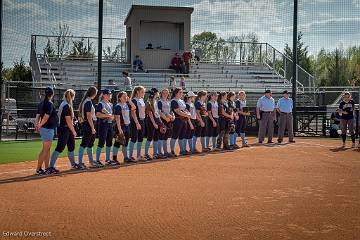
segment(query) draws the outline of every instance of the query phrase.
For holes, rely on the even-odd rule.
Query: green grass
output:
[[[33,140],[29,141],[18,141],[0,142],[0,164],[21,162],[26,161],[38,160],[37,159],[42,146],[41,140]],[[82,139],[77,139],[76,142],[75,155],[77,155],[78,148]],[[52,145],[51,152],[55,149],[57,142],[58,141],[54,141]],[[67,149],[65,149],[63,153],[59,156],[64,157],[68,156],[67,155]],[[97,138],[93,146],[97,146]],[[143,145],[146,143],[144,138]],[[103,152],[105,149],[103,147]],[[136,150],[136,144],[135,147]]]

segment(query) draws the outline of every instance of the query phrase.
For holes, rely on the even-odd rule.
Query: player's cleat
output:
[[[124,158],[124,162],[127,163],[136,163],[136,162],[135,158],[131,157],[132,158]]]
[[[36,170],[36,175],[45,175],[45,171],[44,170],[40,168],[39,170]]]
[[[271,141],[268,141],[267,144],[273,144],[275,142]]]
[[[77,167],[78,170],[87,170],[87,168],[85,164],[81,163],[82,164],[78,164]]]
[[[243,149],[244,148],[249,147],[251,146],[247,144],[249,143],[246,143],[242,144]]]
[[[75,164],[70,167],[74,170],[78,169],[78,164],[75,163]]]
[[[290,143],[295,143],[295,140],[291,140],[291,141],[288,142]]]
[[[179,157],[173,152],[169,153],[168,154],[169,159],[170,158],[174,158]]]
[[[45,172],[47,175],[56,174],[60,173],[59,172],[59,170],[58,170],[54,167],[50,167],[46,169]]]
[[[108,161],[106,161],[105,165],[110,166],[114,165],[114,162],[110,160]]]
[[[145,161],[150,161],[154,159],[148,154],[143,157]]]
[[[282,140],[277,140],[277,143],[280,144],[282,143]]]
[[[114,166],[115,164],[116,166],[120,165],[120,162],[118,160],[114,160],[112,161]]]
[[[104,164],[100,161],[96,161],[95,163],[97,166],[98,167],[104,167]]]
[[[161,159],[165,159],[168,157],[164,154],[158,154],[158,158]]]
[[[202,153],[206,153],[210,151],[209,150],[208,148],[203,148],[202,151]]]
[[[138,157],[137,157],[136,161],[148,161],[144,156],[140,156]]]
[[[241,147],[236,144],[234,144],[233,147],[235,149],[241,149],[239,148]]]
[[[263,144],[263,141],[259,141],[258,144]]]
[[[198,154],[202,153],[195,148],[194,151],[191,152],[194,154]]]

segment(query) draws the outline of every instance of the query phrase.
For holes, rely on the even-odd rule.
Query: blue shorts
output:
[[[55,133],[54,129],[50,129],[42,127],[40,130],[40,134],[42,141],[53,141],[54,137],[54,131]]]

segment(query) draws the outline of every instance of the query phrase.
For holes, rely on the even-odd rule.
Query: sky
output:
[[[104,0],[104,37],[115,38],[125,38],[125,31],[124,20],[132,4],[178,6],[194,7],[194,11],[192,15],[192,35],[205,31],[212,31],[224,38],[255,32],[259,37],[261,42],[267,42],[282,51],[287,43],[292,43],[292,27],[293,7],[292,0],[159,0]],[[98,0],[3,0],[4,7],[3,26],[3,60],[6,67],[22,58],[28,63],[30,54],[30,40],[32,34],[52,35],[57,29],[59,24],[68,24],[73,36],[97,36]],[[331,50],[337,47],[360,46],[360,0],[299,0],[299,31],[303,32],[305,42],[311,54],[316,54],[322,48]],[[47,38],[39,38],[38,46],[45,45]],[[111,40],[105,40],[103,46],[111,45]]]

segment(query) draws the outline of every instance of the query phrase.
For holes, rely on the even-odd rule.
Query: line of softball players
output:
[[[37,118],[39,123],[37,127],[44,142],[44,147],[39,157],[37,174],[49,174],[58,173],[56,166],[57,159],[67,146],[69,160],[72,168],[83,170],[89,168],[98,168],[107,165],[120,165],[119,158],[123,159],[125,163],[158,159],[173,158],[179,155],[186,155],[202,153],[213,151],[238,149],[237,136],[241,137],[243,147],[249,147],[245,138],[246,124],[246,118],[249,114],[246,110],[246,95],[244,91],[239,92],[237,100],[235,92],[208,93],[202,90],[196,94],[190,90],[185,96],[182,89],[176,88],[170,93],[168,89],[159,90],[154,88],[150,90],[148,97],[145,101],[145,88],[137,85],[129,98],[126,92],[121,92],[116,95],[116,104],[112,104],[112,92],[106,89],[101,91],[98,104],[94,105],[93,101],[99,93],[96,87],[90,87],[86,92],[80,103],[78,119],[81,124],[82,132],[81,142],[78,151],[78,160],[75,162],[75,141],[76,133],[74,125],[75,116],[73,106],[75,91],[71,89],[65,91],[63,100],[57,112],[52,103],[53,91],[50,87],[46,89],[46,99],[40,103]],[[50,149],[55,129],[57,128],[58,139],[56,148],[50,156]],[[118,134],[123,135],[125,140],[121,143],[113,139]],[[86,152],[88,159],[88,166],[84,165],[83,158]],[[105,162],[101,161],[101,154],[105,149]],[[98,139],[97,146],[94,147],[96,135]],[[177,142],[179,151],[175,151]],[[152,144],[152,153],[148,152]],[[44,163],[46,170],[41,170]],[[120,151],[122,156],[118,156]]]

